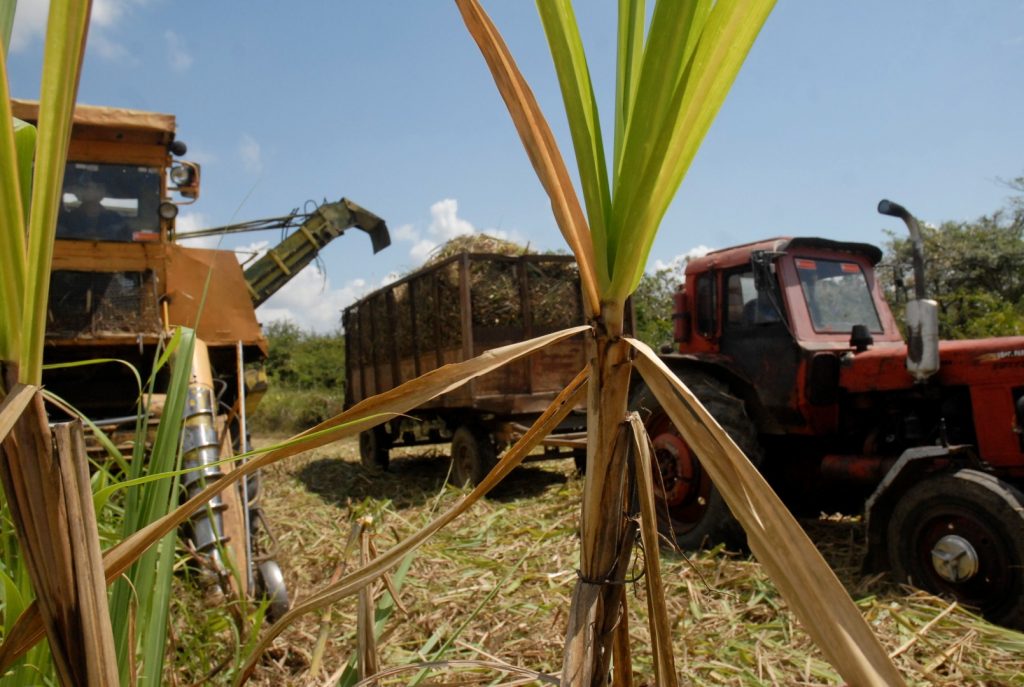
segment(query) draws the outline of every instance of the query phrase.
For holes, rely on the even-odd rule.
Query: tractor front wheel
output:
[[[644,386],[632,397],[631,408],[640,412],[653,445],[655,454],[655,495],[659,505],[659,523],[664,533],[675,541],[681,549],[690,550],[722,544],[733,550],[746,550],[746,536],[694,451],[690,447],[648,389]],[[756,467],[761,463],[762,454],[755,428],[747,414],[743,401],[731,394],[724,384],[708,375],[692,372],[680,374],[680,378],[743,451]]]
[[[1024,628],[1024,495],[1016,488],[988,474],[969,469],[929,477],[908,490],[896,505],[888,526],[887,545],[894,578],[937,594],[952,596],[962,604],[978,609],[989,621],[1016,628]]]

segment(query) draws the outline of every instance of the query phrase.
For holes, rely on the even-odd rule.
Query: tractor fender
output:
[[[924,446],[911,448],[904,451],[883,478],[873,493],[865,502],[864,517],[867,547],[863,567],[863,573],[876,573],[889,569],[890,563],[887,550],[886,533],[888,522],[898,502],[907,489],[918,482],[924,477],[941,472],[954,471],[964,467],[981,467],[971,445],[954,446]]]
[[[684,380],[687,372],[695,372],[715,378],[725,384],[729,391],[743,402],[747,412],[760,432],[771,431],[772,422],[762,403],[755,387],[732,363],[727,356],[708,354],[700,355],[671,353],[659,355],[660,360],[666,364],[677,377]]]

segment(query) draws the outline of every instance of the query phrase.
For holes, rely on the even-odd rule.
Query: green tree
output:
[[[631,297],[636,326],[636,336],[656,350],[664,344],[671,345],[674,337],[672,313],[674,309],[673,295],[682,280],[681,270],[668,267],[651,273],[647,272],[643,274],[637,288]]]
[[[286,386],[294,385],[296,378],[291,366],[292,355],[304,335],[302,329],[291,320],[273,321],[265,327],[265,334],[268,340],[268,358],[266,364],[267,374],[274,381]]]
[[[344,338],[340,331],[323,334],[307,331],[290,321],[275,321],[266,326],[269,349],[267,368],[268,374],[274,382],[286,388],[304,390],[342,390],[344,383]]]
[[[926,290],[940,305],[940,337],[950,339],[978,338],[1024,334],[1024,195],[1011,198],[1009,206],[971,222],[946,222],[938,227],[922,227],[924,246]],[[910,239],[889,231],[890,239],[886,244],[887,260],[892,269],[880,271],[888,292],[901,296],[914,282]],[[1007,184],[1016,191],[1024,192],[1024,176]]]

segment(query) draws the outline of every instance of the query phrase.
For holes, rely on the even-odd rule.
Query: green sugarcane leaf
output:
[[[617,68],[615,116],[614,149],[612,179],[617,178],[626,130],[638,82],[642,60],[644,42],[645,0],[619,0],[618,55]]]
[[[29,218],[29,240],[27,278],[22,311],[22,345],[20,357],[19,380],[25,383],[40,384],[49,289],[50,267],[65,164],[91,6],[90,0],[79,2],[54,2],[50,6],[41,85],[38,128],[39,132]]]
[[[635,244],[636,224],[635,215],[648,201],[641,188],[643,170],[667,153],[659,147],[654,137],[671,121],[673,96],[681,82],[685,82],[686,74],[711,7],[710,0],[657,2],[652,18],[630,118],[626,125],[621,162],[614,183],[614,203],[610,252],[613,256],[612,270],[617,260],[619,244]]]
[[[19,182],[23,215],[23,227],[27,225],[28,211],[30,203],[32,183],[32,173],[37,135],[36,126],[15,117],[13,120],[18,167],[17,171]]]
[[[575,151],[590,229],[595,249],[596,272],[600,289],[608,285],[610,263],[604,251],[607,219],[611,210],[610,190],[598,109],[578,28],[570,0],[538,0],[537,6],[547,37],[562,93]]]
[[[0,360],[16,361],[20,355],[20,327],[26,273],[25,232],[22,180],[31,173],[31,150],[30,143],[34,145],[34,128],[28,125],[16,126],[11,109],[5,57],[6,50],[0,50]]]
[[[0,3],[0,48],[5,53],[9,52],[10,41],[16,12],[17,0],[7,0],[4,2]]]
[[[616,254],[611,286],[605,298],[623,302],[639,282],[658,226],[743,63],[774,4],[774,0],[719,0],[712,9],[686,72],[675,88],[661,127],[653,138],[652,154],[639,175],[638,191],[620,205],[618,195],[613,206],[613,224],[627,231],[620,238],[621,251]],[[639,92],[637,109],[644,94]]]

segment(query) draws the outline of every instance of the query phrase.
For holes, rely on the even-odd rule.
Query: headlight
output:
[[[170,172],[171,181],[178,186],[187,186],[191,184],[194,177],[194,173],[191,167],[180,165],[172,168]]]
[[[165,220],[170,220],[175,218],[179,211],[178,206],[172,202],[164,201],[159,205],[158,212],[160,217]]]

